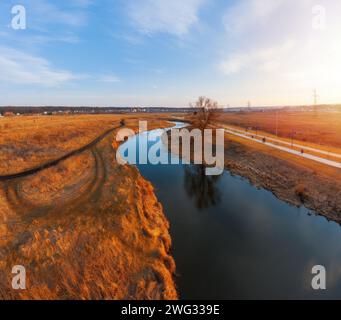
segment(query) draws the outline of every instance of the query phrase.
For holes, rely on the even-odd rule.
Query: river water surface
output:
[[[184,299],[301,299],[327,298],[341,299],[341,229],[339,225],[311,213],[303,207],[297,208],[280,201],[269,191],[257,189],[247,181],[226,171],[219,177],[207,177],[204,173],[204,167],[191,165],[148,165],[137,165],[142,175],[153,184],[158,198],[170,223],[170,231],[173,243],[173,254],[177,267],[176,281],[180,297]],[[314,291],[311,286],[312,268],[316,265],[323,265],[327,271],[327,291]],[[139,134],[155,139],[159,139],[164,130],[154,130],[148,133]],[[125,143],[138,145],[139,137],[133,137]],[[171,157],[178,157],[168,154],[168,150],[164,147],[161,151]]]

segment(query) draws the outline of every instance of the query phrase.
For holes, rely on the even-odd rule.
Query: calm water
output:
[[[341,299],[341,227],[337,224],[309,213],[307,209],[293,207],[279,200],[271,192],[256,189],[246,180],[226,172],[218,178],[206,177],[201,166],[181,165],[138,165],[139,170],[145,178],[154,184],[159,201],[163,204],[166,216],[170,222],[173,245],[173,253],[177,266],[177,285],[182,299],[243,299],[286,298],[299,299],[330,298]],[[327,270],[327,291],[317,291],[311,290],[311,270],[314,265],[324,265]],[[149,133],[154,139],[161,135],[162,130],[156,130]],[[126,143],[139,143],[133,138]],[[167,149],[163,148],[161,152],[168,154]]]

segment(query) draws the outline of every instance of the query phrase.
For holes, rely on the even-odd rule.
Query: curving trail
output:
[[[0,299],[47,300],[80,300],[173,299],[177,298],[173,276],[175,263],[170,253],[171,240],[168,229],[169,225],[157,200],[152,185],[143,179],[134,166],[120,166],[116,158],[117,146],[113,141],[115,135],[114,128],[106,132],[89,144],[59,159],[27,171],[3,177],[0,186]],[[27,290],[15,291],[7,280],[15,264],[24,265],[30,278]]]
[[[20,217],[29,222],[33,219],[44,215],[53,209],[55,210],[59,210],[63,207],[78,205],[80,201],[84,202],[88,201],[97,193],[104,183],[106,178],[106,173],[105,164],[100,150],[96,147],[92,147],[89,153],[93,164],[90,170],[86,170],[82,175],[73,181],[65,190],[61,190],[55,197],[46,197],[44,203],[38,202],[31,198],[29,194],[23,190],[23,182],[30,181],[31,177],[24,177],[13,179],[3,183],[7,201],[13,210],[19,213]]]
[[[50,214],[68,211],[72,211],[73,209],[96,201],[101,193],[102,188],[108,178],[105,161],[104,160],[105,155],[103,154],[107,149],[98,145],[107,138],[112,132],[121,127],[115,127],[105,132],[88,144],[61,157],[37,167],[18,173],[10,175],[0,176],[0,187],[3,191],[3,199],[8,205],[14,215],[1,219],[0,226],[4,225],[10,227],[24,229],[30,225],[34,219],[46,216]],[[31,194],[23,189],[24,183],[30,183],[34,178],[47,176],[51,174],[50,170],[62,163],[84,152],[86,157],[91,158],[91,168],[84,170],[81,175],[76,177],[68,184],[67,188],[54,193],[50,196],[46,195],[40,195],[42,202],[30,197],[40,192],[31,190]],[[0,237],[0,240],[7,237]],[[109,141],[106,145],[111,145]],[[66,176],[64,179],[71,178]]]
[[[52,167],[57,165],[61,162],[68,159],[73,156],[77,155],[89,149],[94,146],[115,130],[121,128],[121,126],[113,128],[112,128],[108,130],[88,144],[82,147],[81,148],[70,152],[57,159],[48,162],[38,166],[18,173],[7,175],[0,175],[0,181],[6,181],[24,177],[32,175],[37,173],[41,171]]]

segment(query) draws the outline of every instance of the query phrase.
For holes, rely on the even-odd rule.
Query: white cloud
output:
[[[223,73],[227,75],[238,73],[249,63],[250,59],[250,58],[247,54],[239,53],[240,54],[235,54],[222,61],[220,64],[220,68]]]
[[[242,0],[237,2],[237,4],[229,8],[228,9],[224,16],[223,21],[227,32],[233,34],[237,34],[248,31],[253,29],[255,25],[259,27],[268,22],[269,17],[275,12],[279,9],[284,2],[288,2],[288,0]]]
[[[220,69],[224,74],[229,75],[239,73],[245,70],[250,71],[250,70],[273,71],[277,70],[285,60],[287,54],[294,48],[295,44],[292,40],[287,40],[283,45],[259,49],[255,49],[249,52],[244,52],[235,54],[224,59],[220,64]]]
[[[271,96],[272,99],[283,99],[283,103],[290,100],[291,104],[312,102],[312,90],[316,88],[320,94],[323,102],[339,101],[341,96],[338,86],[341,81],[341,43],[337,40],[341,31],[341,21],[339,17],[341,12],[341,0],[321,0],[317,3],[326,10],[326,28],[322,29],[313,28],[313,22],[317,13],[312,9],[318,4],[313,0],[240,0],[233,6],[227,8],[224,16],[225,36],[225,48],[218,63],[221,71],[241,87],[257,88],[256,96],[263,101],[269,97],[269,92],[277,92],[280,96]],[[281,95],[285,89],[285,96]]]
[[[199,20],[198,16],[200,8],[207,0],[185,0],[187,1],[179,0],[130,0],[128,7],[128,15],[134,25],[140,32],[145,34],[166,33],[176,36],[183,36],[187,34],[192,26],[194,26]]]
[[[10,47],[0,46],[0,82],[16,84],[33,85],[38,85],[46,87],[55,87],[67,83],[79,80],[87,80],[106,83],[116,83],[121,81],[120,78],[113,74],[94,75],[76,74],[66,70],[62,70],[52,67],[50,63],[46,59],[28,54]]]
[[[69,71],[53,69],[48,61],[40,57],[36,57],[11,48],[0,46],[0,80],[6,83],[25,84],[29,85],[32,84],[36,84],[46,86],[57,86],[63,83],[80,78]]]

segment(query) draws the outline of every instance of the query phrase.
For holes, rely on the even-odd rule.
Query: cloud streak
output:
[[[117,83],[121,81],[121,79],[115,75],[102,75],[97,78],[98,83],[99,82],[110,83]]]
[[[295,42],[291,40],[287,40],[283,45],[264,48],[250,51],[249,53],[241,52],[228,57],[220,63],[220,68],[223,73],[227,75],[231,75],[239,73],[245,70],[250,71],[275,71],[279,69],[281,65],[281,62],[285,60],[286,54],[292,50],[295,46]]]
[[[180,37],[184,36],[189,33],[190,29],[199,21],[199,16],[198,18],[200,8],[205,4],[206,0],[171,0],[173,1],[165,0],[130,0],[127,8],[129,17],[132,23],[137,29],[141,33],[150,35],[158,33],[165,33]]]
[[[72,81],[80,78],[80,77],[66,70],[60,70],[52,68],[49,62],[43,58],[34,56],[8,47],[0,46],[0,81],[8,83],[31,85],[40,85],[50,87],[57,86],[63,83]]]
[[[242,0],[237,2],[237,4],[228,8],[223,18],[223,22],[226,30],[230,35],[239,35],[246,32],[253,30],[254,26],[261,27],[268,23],[273,14],[280,9],[285,2],[290,2],[293,0]]]

